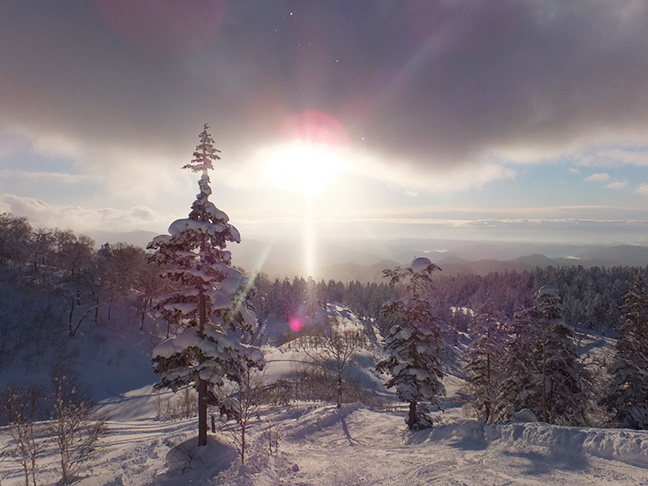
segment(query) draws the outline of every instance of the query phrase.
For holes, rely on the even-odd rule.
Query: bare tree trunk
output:
[[[207,382],[199,377],[198,390],[198,409],[199,429],[198,446],[207,446],[207,430],[208,426],[207,407]],[[199,335],[204,336],[205,325],[206,321],[206,305],[204,292],[201,287],[199,297]]]
[[[74,336],[73,327],[73,318],[75,307],[76,300],[73,296],[72,298],[71,305],[70,309],[68,322],[69,326],[69,333],[72,338]]]
[[[96,324],[98,323],[99,311],[100,303],[100,299],[98,295],[97,296],[95,300],[96,308],[95,307],[94,323]]]
[[[246,439],[246,422],[242,420],[241,427],[241,464],[245,464]]]
[[[149,297],[145,297],[143,300],[141,317],[140,324],[140,330],[144,332],[145,320],[146,312],[147,312],[149,305]]]
[[[203,446],[207,445],[207,383],[204,379],[199,379],[198,386],[198,411],[199,427],[198,446]]]
[[[541,389],[542,395],[542,410],[543,422],[548,423],[547,399],[546,382],[546,341],[543,345],[543,352],[542,385]]]
[[[485,403],[486,422],[490,423],[492,411],[491,413],[491,400],[492,394],[491,396],[493,385],[491,381],[491,356],[489,352],[486,357],[487,363],[487,378],[488,398]]]
[[[416,412],[417,404],[415,401],[411,401],[410,403],[409,401],[409,411],[407,423],[409,429],[412,430],[416,424]]]

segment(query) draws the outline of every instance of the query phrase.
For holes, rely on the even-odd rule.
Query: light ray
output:
[[[316,236],[315,231],[313,205],[313,199],[312,194],[306,194],[305,197],[304,232],[304,266],[306,277],[314,277],[315,275]]]

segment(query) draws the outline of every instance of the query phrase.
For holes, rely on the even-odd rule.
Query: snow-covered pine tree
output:
[[[480,420],[490,423],[493,418],[495,402],[499,393],[503,377],[502,373],[504,350],[508,337],[505,331],[506,317],[496,309],[492,301],[488,300],[482,304],[473,318],[469,328],[469,333],[471,338],[465,368],[466,377],[469,383],[468,389],[472,397],[472,404],[478,415]]]
[[[648,287],[642,275],[638,273],[632,283],[629,290],[625,296],[625,301],[622,310],[622,323],[615,349],[614,360],[609,369],[612,379],[605,403],[610,411],[614,413],[615,418],[621,426],[648,431]]]
[[[225,249],[228,242],[241,242],[238,230],[228,222],[228,216],[208,200],[211,192],[208,170],[214,169],[213,162],[219,158],[206,123],[192,161],[183,167],[202,174],[199,183],[200,190],[187,218],[174,221],[169,228],[169,235],[158,236],[147,247],[156,251],[150,259],[163,267],[162,275],[168,283],[167,293],[158,299],[157,307],[165,317],[178,327],[178,334],[158,344],[153,353],[153,367],[161,377],[158,387],[176,390],[187,385],[194,386],[198,392],[199,430],[199,445],[207,445],[207,403],[218,405],[222,414],[232,414],[223,395],[223,386],[227,380],[238,383],[243,379],[247,367],[263,368],[263,356],[260,350],[243,343],[239,336],[252,333],[256,325],[255,314],[247,303],[247,293],[250,287],[248,279],[240,272],[231,267],[231,252]]]
[[[524,408],[532,410],[541,421],[548,423],[567,425],[583,425],[589,400],[587,389],[590,379],[579,358],[578,352],[573,340],[573,330],[564,322],[558,291],[554,286],[547,285],[538,290],[534,307],[516,315],[517,322],[514,326],[513,340],[510,345],[504,373],[506,377],[496,407],[499,421],[510,419],[514,413]]]
[[[586,421],[586,413],[590,399],[587,391],[591,382],[589,375],[581,363],[577,347],[574,342],[574,333],[571,327],[567,325],[563,317],[561,301],[557,288],[552,286],[545,286],[540,289],[537,296],[541,327],[544,331],[544,338],[542,342],[543,410],[543,421],[550,423],[566,425],[584,425]]]
[[[537,394],[536,371],[537,358],[529,351],[537,338],[536,334],[539,328],[536,326],[537,318],[535,307],[516,312],[506,331],[510,336],[502,356],[502,370],[503,380],[494,404],[493,422],[505,422],[510,420],[518,411],[529,407]]]
[[[431,278],[432,272],[441,269],[428,259],[420,257],[413,260],[409,267],[383,271],[392,286],[403,283],[401,299],[384,306],[382,311],[387,319],[394,323],[385,340],[385,347],[388,357],[376,365],[376,371],[391,375],[385,384],[388,387],[395,387],[399,399],[409,404],[409,412],[406,421],[409,429],[414,430],[432,426],[432,421],[428,414],[428,403],[442,409],[439,398],[446,392],[441,380],[444,376],[441,357],[443,349],[440,323],[434,303],[435,288]]]

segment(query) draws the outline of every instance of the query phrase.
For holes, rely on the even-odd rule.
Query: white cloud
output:
[[[151,203],[163,193],[177,192],[186,186],[186,178],[180,168],[191,159],[192,150],[195,146],[194,140],[187,140],[187,147],[176,146],[172,149],[156,141],[150,145],[136,144],[128,140],[122,141],[105,140],[101,138],[83,138],[74,132],[66,133],[54,127],[50,132],[43,130],[35,132],[19,128],[7,129],[0,126],[0,144],[5,139],[14,140],[14,144],[18,149],[12,151],[9,155],[19,154],[27,159],[34,157],[50,159],[62,158],[79,168],[81,174],[71,174],[62,172],[9,169],[0,170],[0,179],[18,178],[71,184],[91,181],[100,185],[99,190],[114,198],[123,200],[128,199]],[[0,148],[0,159],[3,152]]]
[[[579,165],[591,167],[612,167],[635,166],[644,167],[648,166],[648,147],[642,146],[629,148],[614,146],[609,147],[595,147],[591,148],[585,153],[578,156]]]
[[[611,189],[620,190],[626,189],[628,187],[628,183],[627,182],[623,182],[617,181],[619,182],[613,182],[609,184],[607,184],[607,187]]]
[[[648,219],[620,219],[554,218],[466,219],[404,218],[378,218],[362,221],[364,227],[369,229],[373,237],[391,237],[404,234],[428,239],[431,232],[440,239],[485,240],[548,242],[617,244],[621,242],[636,244],[645,244],[648,227]],[[358,221],[346,223],[357,229]]]
[[[0,159],[2,159],[13,155],[25,149],[29,145],[26,138],[23,136],[3,128],[0,131]]]
[[[89,174],[74,174],[55,172],[45,172],[25,171],[5,169],[0,171],[0,179],[26,179],[36,181],[52,181],[60,183],[71,184],[85,182],[93,178]]]
[[[641,184],[638,189],[637,192],[643,195],[647,195],[648,197],[648,184]]]
[[[447,193],[458,192],[476,188],[495,181],[514,178],[516,173],[512,168],[492,162],[456,164],[452,166],[431,163],[427,166],[421,166],[408,160],[398,160],[388,159],[367,151],[361,151],[350,149],[338,149],[339,154],[330,148],[323,158],[330,173],[325,177],[337,184],[351,177],[359,179],[378,181],[391,186],[399,187],[411,195],[428,192]],[[230,166],[217,166],[215,172],[219,179],[232,187],[251,189],[266,189],[270,187],[291,190],[295,190],[295,183],[289,174],[279,174],[272,172],[273,163],[268,165],[268,161],[278,157],[277,151],[281,146],[273,148],[264,148],[257,151],[247,163]]]
[[[610,142],[617,142],[616,144],[602,145],[593,138],[585,138],[557,147],[532,146],[528,145],[520,147],[516,146],[500,147],[493,151],[493,156],[513,164],[537,164],[568,163],[573,165],[569,169],[571,174],[581,174],[581,167],[602,168],[617,168],[630,166],[641,167],[648,167],[648,146],[642,145],[643,141],[630,136],[626,138],[610,137]],[[626,144],[618,142],[622,139]]]
[[[125,209],[104,208],[96,209],[70,205],[51,205],[44,201],[39,199],[18,196],[11,194],[1,194],[0,199],[0,211],[27,218],[33,227],[53,228],[57,227],[63,229],[69,228],[79,232],[100,230],[105,231],[126,231],[146,229],[163,229],[174,216],[158,213],[147,206],[136,206]]]
[[[603,183],[607,182],[610,178],[610,175],[607,173],[596,173],[587,177],[586,180],[589,182],[596,182]]]
[[[457,163],[450,167],[443,164],[436,164],[432,163],[424,167],[411,163],[406,160],[397,161],[380,157],[369,153],[354,154],[345,170],[355,176],[376,180],[386,184],[403,188],[407,191],[421,193],[425,192],[448,193],[459,192],[480,187],[495,181],[514,178],[516,173],[513,169],[493,162],[486,162],[479,164],[467,163],[463,164]]]

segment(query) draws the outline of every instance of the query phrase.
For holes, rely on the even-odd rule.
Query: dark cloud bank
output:
[[[290,117],[304,111],[325,111],[346,126],[350,143],[384,155],[395,164],[450,165],[481,161],[488,156],[509,158],[540,157],[555,150],[578,148],[581,143],[619,144],[640,142],[648,121],[648,3],[619,0],[614,2],[580,1],[327,1],[183,1],[180,10],[169,0],[59,2],[33,0],[28,2],[2,2],[0,10],[0,104],[0,124],[8,129],[57,135],[99,147],[117,146],[184,157],[203,121],[210,121],[220,146],[233,157],[244,157],[248,149],[273,140]]]

